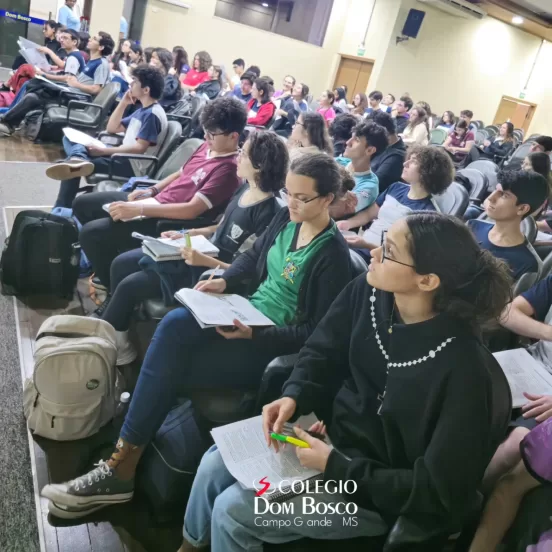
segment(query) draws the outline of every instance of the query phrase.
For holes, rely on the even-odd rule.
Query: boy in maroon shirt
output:
[[[116,256],[125,251],[136,248],[140,243],[130,235],[135,231],[147,235],[157,235],[157,223],[159,219],[191,220],[201,216],[214,220],[225,208],[229,200],[239,185],[236,161],[239,137],[246,124],[247,114],[243,103],[233,98],[223,97],[207,104],[202,115],[201,122],[205,131],[206,142],[195,152],[182,169],[147,189],[135,190],[129,194],[125,192],[99,192],[78,196],[73,204],[74,215],[83,225],[80,235],[80,244],[92,264],[94,272],[104,287],[109,287],[111,263]],[[110,204],[108,213],[102,208],[106,204]]]

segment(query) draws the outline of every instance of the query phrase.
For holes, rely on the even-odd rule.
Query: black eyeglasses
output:
[[[387,256],[386,247],[386,239],[387,231],[383,231],[385,232],[382,232],[381,242],[382,254],[382,263],[384,260],[388,260],[397,264],[398,264],[415,269],[414,265],[409,264],[399,261]]]
[[[320,195],[314,197],[306,200],[297,198],[290,196],[288,190],[284,188],[280,190],[280,195],[283,200],[289,202],[295,202],[303,206],[321,197]]]
[[[212,132],[209,131],[204,128],[205,137],[208,139],[212,139],[217,136],[227,135],[227,133],[223,132],[216,133]]]

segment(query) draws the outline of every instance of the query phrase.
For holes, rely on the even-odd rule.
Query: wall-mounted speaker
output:
[[[418,35],[425,16],[425,12],[420,10],[414,9],[410,9],[409,13],[406,20],[402,31],[402,35],[408,37],[413,38],[417,38]]]

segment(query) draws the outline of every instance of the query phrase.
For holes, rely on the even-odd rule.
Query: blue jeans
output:
[[[388,530],[387,525],[378,513],[360,509],[353,515],[302,513],[302,496],[297,496],[285,504],[293,504],[293,513],[266,514],[255,514],[253,491],[243,489],[226,468],[218,449],[214,445],[206,452],[198,469],[193,485],[185,514],[183,535],[185,539],[193,545],[199,547],[210,543],[212,552],[262,552],[264,543],[283,543],[297,540],[304,537],[327,540],[336,540],[348,538],[377,536],[385,534]],[[314,495],[317,504],[322,503],[351,502],[342,495],[322,492]],[[345,525],[346,521],[356,516],[356,525]],[[323,526],[316,522],[323,519],[331,521]]]
[[[264,347],[259,347],[254,340],[226,340],[213,329],[201,329],[192,314],[183,306],[168,313],[159,324],[148,348],[120,435],[125,441],[138,446],[147,444],[153,437],[177,399],[192,390],[227,389],[254,390],[258,388],[265,367],[276,356]]]
[[[63,139],[63,145],[67,158],[77,158],[94,163],[94,172],[107,174],[109,169],[110,161],[109,157],[90,157],[87,150],[83,145],[73,143],[64,136]],[[62,181],[56,202],[54,207],[64,207],[71,208],[74,200],[80,188],[80,177]],[[129,177],[135,176],[134,171],[128,159],[119,159],[112,162],[113,174],[118,176]]]

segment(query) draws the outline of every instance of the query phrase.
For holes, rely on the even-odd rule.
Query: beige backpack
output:
[[[56,315],[45,321],[40,328],[36,339],[34,355],[35,364],[33,378],[26,381],[24,392],[24,411],[29,427],[35,434],[58,441],[81,439],[97,433],[99,429],[113,418],[120,393],[120,383],[117,376],[116,361],[117,354],[115,329],[108,323],[102,320],[72,315]]]

